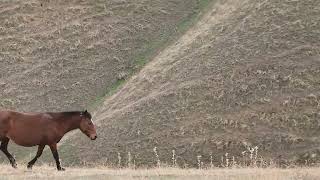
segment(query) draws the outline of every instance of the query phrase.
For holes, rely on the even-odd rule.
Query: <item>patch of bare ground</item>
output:
[[[143,166],[155,166],[158,160],[165,164],[171,164],[172,150],[175,150],[177,165],[181,167],[197,166],[197,157],[201,156],[201,161],[205,164],[209,164],[211,155],[214,166],[221,166],[225,164],[224,154],[228,153],[230,158],[234,157],[238,161],[243,160],[243,153],[247,153],[256,146],[259,152],[257,158],[263,161],[277,161],[280,166],[291,164],[311,165],[317,162],[320,155],[319,147],[320,69],[320,5],[318,0],[296,1],[268,0],[260,1],[248,0],[244,1],[222,0],[214,4],[208,13],[190,30],[174,44],[163,50],[137,74],[130,79],[117,93],[105,100],[104,106],[97,111],[96,118],[99,124],[99,139],[93,143],[81,140],[77,137],[73,137],[68,141],[74,143],[62,147],[64,153],[72,150],[76,153],[69,156],[67,161],[72,164],[79,161],[117,164],[119,152],[124,166],[126,166],[126,158],[129,151],[136,163]],[[157,146],[159,159],[155,158],[153,148]]]

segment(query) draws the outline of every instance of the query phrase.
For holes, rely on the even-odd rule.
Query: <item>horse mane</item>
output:
[[[67,112],[61,112],[60,111],[61,115],[69,117],[70,116],[80,115],[82,112],[80,111],[69,111]]]
[[[70,111],[68,112],[61,112],[62,116],[67,117],[78,115],[87,117],[87,118],[91,119],[92,117],[90,113],[86,111]]]

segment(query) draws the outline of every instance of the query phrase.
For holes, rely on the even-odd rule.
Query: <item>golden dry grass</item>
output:
[[[105,167],[89,168],[70,168],[63,172],[56,171],[54,167],[44,165],[40,167],[36,165],[33,170],[28,170],[22,166],[18,169],[13,169],[9,166],[5,165],[0,165],[0,179],[18,180],[23,179],[68,179],[117,179],[121,180],[136,179],[183,179],[185,180],[198,179],[236,180],[307,180],[311,180],[320,179],[320,168],[305,168],[285,169],[269,168],[265,169],[255,168],[227,169],[212,169],[208,170],[186,169],[169,168],[153,169],[141,169],[137,170],[127,169],[110,169]]]

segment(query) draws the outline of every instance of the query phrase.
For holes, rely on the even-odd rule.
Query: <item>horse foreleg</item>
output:
[[[6,155],[10,162],[13,168],[17,168],[17,165],[15,160],[13,156],[9,153],[7,149],[9,140],[9,138],[4,138],[2,141],[0,148],[2,152]]]
[[[51,144],[50,147],[51,151],[56,162],[56,164],[58,171],[64,171],[65,169],[61,167],[61,166],[58,153],[57,148],[57,144],[55,143],[53,144]]]
[[[43,150],[45,146],[46,145],[39,145],[38,148],[36,156],[28,163],[27,167],[28,169],[32,169],[32,167],[40,156],[42,155]]]

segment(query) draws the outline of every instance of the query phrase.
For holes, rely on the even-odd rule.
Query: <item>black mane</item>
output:
[[[87,111],[71,111],[67,112],[61,112],[62,115],[66,117],[75,116],[75,115],[84,116],[89,119],[93,118],[92,117],[91,114]]]
[[[79,115],[83,112],[81,111],[71,111],[67,112],[62,112],[60,113],[64,116],[70,116]]]

